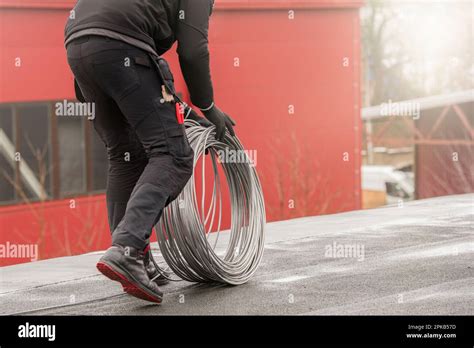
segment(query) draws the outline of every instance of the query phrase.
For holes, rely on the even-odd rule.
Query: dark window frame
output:
[[[43,106],[47,106],[48,131],[47,140],[49,168],[50,172],[49,179],[50,191],[46,200],[47,201],[94,195],[105,193],[106,188],[100,189],[94,189],[94,180],[93,143],[92,137],[93,129],[91,122],[87,119],[83,119],[81,128],[82,138],[84,142],[84,149],[83,153],[84,163],[84,171],[83,175],[85,176],[84,191],[72,194],[61,194],[61,179],[58,119],[54,112],[55,104],[62,101],[57,100],[55,101],[27,102],[0,103],[0,107],[10,109],[12,117],[12,142],[16,151],[21,150],[20,145],[22,134],[19,114],[18,109],[22,107]],[[9,201],[0,201],[0,206],[14,205],[25,203],[14,189],[14,199]],[[21,183],[21,177],[19,171],[19,165],[18,161],[15,165],[13,176],[16,184]],[[29,202],[39,202],[40,198],[29,198]]]

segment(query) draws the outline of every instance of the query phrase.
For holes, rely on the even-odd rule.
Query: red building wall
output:
[[[268,221],[360,209],[360,157],[361,141],[359,71],[360,41],[358,8],[361,1],[312,0],[300,1],[253,1],[217,0],[216,10],[211,20],[210,39],[211,61],[216,103],[237,120],[236,132],[246,148],[257,151],[257,169],[263,183]],[[72,76],[67,65],[63,43],[63,29],[69,9],[73,7],[74,1],[0,1],[0,103],[73,99]],[[107,229],[104,196],[77,198],[75,209],[70,209],[70,200],[50,202],[29,206],[0,207],[0,243],[39,243],[41,259],[106,248],[110,241]],[[180,74],[175,51],[166,54],[175,72],[177,89],[184,92],[185,86]],[[20,261],[0,259],[0,264],[16,263]],[[21,68],[15,67],[16,57],[21,58]],[[91,222],[84,223],[86,215]]]

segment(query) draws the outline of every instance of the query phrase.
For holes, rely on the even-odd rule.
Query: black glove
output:
[[[193,120],[199,123],[199,125],[206,128],[212,126],[212,125],[213,124],[203,117],[199,116],[192,108],[187,117],[187,119]]]
[[[234,120],[229,116],[223,112],[216,106],[214,105],[211,109],[207,111],[203,111],[206,118],[213,123],[216,127],[216,140],[222,141],[225,135],[226,128],[232,136],[236,136],[233,128],[236,124]]]

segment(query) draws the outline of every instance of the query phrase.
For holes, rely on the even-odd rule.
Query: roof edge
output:
[[[455,104],[459,104],[466,103],[474,101],[474,89],[471,89],[447,94],[430,96],[408,100],[398,101],[391,101],[391,103],[396,104],[400,104],[407,103],[416,104],[420,105],[420,110],[432,109],[435,108]],[[380,114],[382,109],[387,103],[375,106],[367,107],[362,109],[362,117],[364,120],[380,118],[387,117]]]

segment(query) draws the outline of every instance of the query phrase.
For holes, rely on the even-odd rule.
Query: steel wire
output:
[[[194,171],[193,175],[179,196],[164,210],[161,218],[155,229],[162,256],[176,275],[185,280],[195,282],[214,282],[238,285],[247,282],[256,271],[263,255],[264,245],[264,232],[266,221],[263,194],[255,167],[237,137],[233,137],[227,132],[222,143],[215,139],[215,127],[203,127],[193,120],[186,120],[185,125],[189,142],[194,151]],[[216,250],[221,231],[223,205],[221,185],[224,183],[219,174],[218,165],[222,165],[229,191],[231,212],[231,224],[228,244],[222,256]],[[206,210],[206,162],[203,158],[207,149],[209,153],[214,179],[209,205]],[[227,149],[244,156],[245,161],[233,161],[219,160],[218,151]],[[197,198],[195,174],[201,157],[201,196]],[[213,244],[210,240],[211,234],[215,239]],[[212,231],[216,223],[216,231]]]

